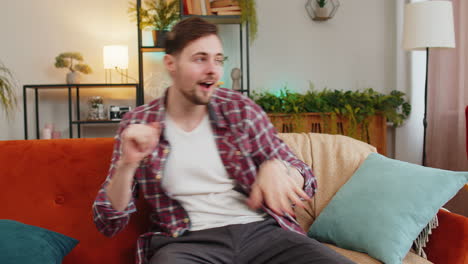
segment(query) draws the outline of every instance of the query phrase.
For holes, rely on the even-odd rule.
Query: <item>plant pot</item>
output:
[[[157,47],[164,48],[164,44],[168,31],[164,30],[160,31],[161,30],[154,30],[152,31],[154,46]]]
[[[76,72],[71,72],[67,73],[66,78],[66,83],[69,84],[79,84],[81,80],[81,76],[79,72],[75,71]]]
[[[319,18],[328,18],[329,16],[329,15],[327,7],[318,7],[316,10],[316,17]]]

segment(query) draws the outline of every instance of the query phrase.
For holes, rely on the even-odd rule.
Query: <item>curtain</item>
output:
[[[464,0],[453,0],[454,20],[456,43],[456,49],[429,49],[429,56],[428,87],[428,102],[427,115],[428,121],[426,145],[427,151],[427,166],[432,167],[450,170],[468,171],[468,161],[466,151],[466,126],[464,110],[468,102],[468,1]]]

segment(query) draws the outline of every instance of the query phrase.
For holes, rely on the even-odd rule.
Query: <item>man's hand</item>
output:
[[[113,208],[118,211],[123,211],[128,205],[131,199],[132,192],[131,189],[133,182],[133,178],[136,170],[139,165],[140,161],[150,154],[156,147],[159,142],[160,133],[161,131],[159,123],[154,123],[148,124],[133,124],[128,126],[121,134],[121,141],[122,153],[120,159],[117,164],[113,177],[106,188],[107,197],[111,203]]]
[[[293,168],[287,168],[280,160],[268,160],[261,165],[255,182],[252,187],[251,193],[247,203],[251,208],[256,209],[260,208],[263,203],[274,212],[279,215],[283,215],[285,212],[295,217],[295,215],[292,209],[292,204],[305,208],[305,206],[300,199],[310,200],[308,196],[302,189],[303,183],[303,178],[297,170]],[[288,176],[288,169],[292,172]]]
[[[129,164],[136,165],[143,159],[147,156],[152,153],[158,144],[161,131],[160,124],[155,122],[148,124],[132,124],[127,127],[122,133],[121,137],[122,145],[122,155],[120,161],[124,164]]]

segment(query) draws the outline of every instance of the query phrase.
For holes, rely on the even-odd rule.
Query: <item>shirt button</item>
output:
[[[239,155],[240,157],[241,153],[240,151],[236,151],[235,153],[238,157]]]
[[[189,218],[184,218],[183,221],[185,223],[189,223]]]
[[[164,154],[168,154],[169,153],[169,149],[164,149],[163,152]]]
[[[160,173],[159,172],[156,176],[156,179],[160,180],[162,177]]]
[[[172,236],[175,238],[177,238],[179,236],[179,232],[175,231],[177,232],[174,232]]]

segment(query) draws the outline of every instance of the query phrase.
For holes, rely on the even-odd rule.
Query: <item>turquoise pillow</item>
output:
[[[0,263],[5,264],[45,263],[50,264],[61,264],[64,256],[68,254],[77,244],[78,240],[69,237],[46,229],[10,220],[0,220]]]
[[[400,264],[410,249],[413,242],[421,231],[436,214],[440,208],[458,192],[468,180],[468,172],[456,172],[425,167],[388,158],[372,152],[350,179],[336,194],[331,201],[324,209],[310,228],[308,235],[322,242],[331,243],[343,248],[366,253],[375,258],[387,264]]]

